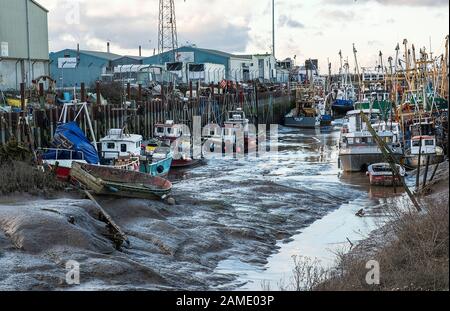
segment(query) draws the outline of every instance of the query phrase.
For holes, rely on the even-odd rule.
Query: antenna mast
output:
[[[163,53],[176,50],[178,47],[177,31],[174,0],[159,0],[159,22],[158,45],[158,54],[160,55]],[[170,57],[170,61],[175,61],[175,53]]]

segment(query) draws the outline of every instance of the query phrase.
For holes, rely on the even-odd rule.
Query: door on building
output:
[[[259,78],[263,80],[264,80],[265,72],[265,63],[264,59],[260,59],[258,62],[259,70]]]

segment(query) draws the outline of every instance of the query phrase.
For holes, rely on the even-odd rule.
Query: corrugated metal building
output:
[[[48,11],[34,0],[0,0],[0,89],[4,90],[9,89],[18,89],[21,82],[25,82],[30,85],[32,80],[40,76],[48,74],[49,55],[48,40],[48,22],[47,17]]]
[[[121,55],[105,52],[92,51],[72,49],[65,49],[65,50],[50,53],[51,66],[50,67],[51,77],[57,81],[57,88],[78,87],[83,81],[88,87],[93,85],[98,80],[100,80],[102,75],[112,72],[113,68],[113,61],[122,57]]]
[[[143,63],[144,57],[136,56],[124,56],[113,53],[73,49],[65,49],[65,50],[50,53],[50,57],[51,63],[50,70],[52,78],[56,80],[58,88],[79,87],[83,81],[87,87],[93,86],[96,81],[101,80],[103,75],[113,75],[115,67],[130,65],[139,65]]]
[[[189,65],[204,65],[205,71],[211,68],[209,72],[204,73],[205,77],[211,76],[208,80],[217,82],[217,77],[221,77],[229,80],[240,81],[245,81],[259,77],[257,62],[252,55],[236,55],[229,53],[211,49],[207,49],[190,46],[184,46],[173,51],[169,51],[161,54],[152,56],[144,59],[142,63],[163,66],[168,70],[174,72],[182,72],[182,76],[189,77]],[[209,64],[220,65],[223,69],[216,69],[219,67],[208,65]],[[182,82],[187,82],[185,78]]]

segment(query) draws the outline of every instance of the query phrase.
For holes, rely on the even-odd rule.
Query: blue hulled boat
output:
[[[332,104],[332,108],[335,113],[336,114],[340,115],[344,115],[348,112],[354,110],[354,101],[350,99],[336,99],[334,103]]]

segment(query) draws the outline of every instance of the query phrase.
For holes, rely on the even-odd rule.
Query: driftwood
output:
[[[129,240],[126,235],[122,230],[114,221],[111,217],[101,206],[95,199],[93,195],[88,191],[84,189],[84,192],[86,195],[96,206],[99,209],[102,220],[107,224],[109,229],[112,234],[112,238],[115,244],[117,249],[121,249],[120,248],[123,244],[123,242],[126,242],[129,247],[130,243]]]

